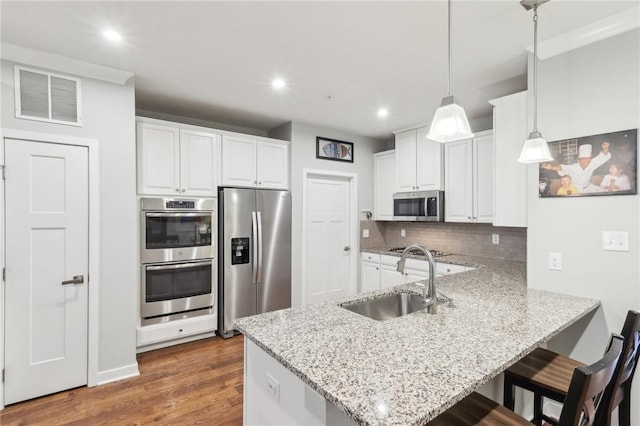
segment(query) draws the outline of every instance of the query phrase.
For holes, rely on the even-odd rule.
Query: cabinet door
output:
[[[261,188],[284,189],[289,189],[289,144],[285,142],[279,142],[257,141],[257,186]]]
[[[393,195],[396,189],[396,165],[395,150],[374,154],[374,220],[393,220]]]
[[[381,282],[380,277],[380,264],[372,262],[361,262],[361,275],[360,292],[366,292],[370,291],[379,290]]]
[[[472,157],[473,153],[472,144],[472,140],[464,140],[445,144],[445,222],[471,222],[473,215],[473,182]]]
[[[256,138],[250,136],[234,135],[224,135],[222,139],[222,159],[221,163],[222,173],[222,186],[234,186],[255,187],[257,183],[256,166],[256,147],[257,143]]]
[[[137,159],[138,193],[148,195],[174,195],[180,192],[179,139],[179,129],[175,127],[139,122],[137,122]]]
[[[492,223],[493,219],[493,172],[494,174],[493,161],[494,157],[493,150],[493,134],[489,132],[483,135],[474,137],[474,168],[474,209],[473,218],[474,222]]]
[[[527,92],[525,91],[490,101],[493,105],[494,159],[494,201],[493,222],[494,226],[508,226],[527,227],[527,165],[516,161],[519,156],[523,142],[527,137]]]
[[[185,195],[204,196],[216,196],[217,186],[217,145],[219,136],[215,134],[185,130],[181,130],[180,135],[180,173],[181,193]]]
[[[417,129],[416,150],[417,165],[416,166],[416,185],[419,190],[443,190],[443,184],[442,173],[443,169],[442,165],[443,161],[443,144],[427,139],[428,129],[427,127]]]
[[[405,275],[397,271],[395,266],[385,265],[381,265],[380,273],[381,289],[384,289],[406,283]]]
[[[416,129],[402,133],[396,134],[395,139],[396,163],[396,192],[410,192],[417,189],[416,182]]]

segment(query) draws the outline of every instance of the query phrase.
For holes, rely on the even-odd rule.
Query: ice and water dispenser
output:
[[[249,237],[245,238],[231,238],[231,265],[242,264],[249,264]]]

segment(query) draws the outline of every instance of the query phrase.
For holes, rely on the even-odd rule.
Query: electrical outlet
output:
[[[561,271],[562,271],[562,255],[561,253],[553,252],[549,252],[548,255],[548,269],[552,270]]]
[[[400,231],[401,237],[405,237],[406,236],[406,232],[405,229],[401,229]]]
[[[499,244],[499,234],[492,234],[492,244],[496,245]]]
[[[365,238],[369,238],[369,230],[367,229],[363,229],[362,232],[362,237]]]
[[[279,402],[280,394],[280,386],[279,382],[268,373],[265,373],[266,376],[267,392],[273,396],[275,400]]]

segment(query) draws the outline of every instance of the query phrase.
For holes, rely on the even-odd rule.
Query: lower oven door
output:
[[[188,262],[162,263],[142,265],[142,278],[141,313],[143,318],[166,315],[214,306],[213,277],[213,259],[207,259]]]

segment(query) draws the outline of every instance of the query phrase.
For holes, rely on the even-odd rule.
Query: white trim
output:
[[[17,139],[48,143],[54,143],[87,147],[89,158],[89,282],[88,311],[88,359],[87,374],[88,386],[95,386],[99,384],[98,360],[99,352],[99,286],[100,282],[99,257],[100,250],[99,181],[99,141],[95,139],[9,129],[0,129],[2,136],[0,150],[4,153],[4,139]],[[4,386],[1,386],[0,402],[2,405],[4,400]],[[4,340],[4,326],[0,330],[0,345]],[[1,317],[4,317],[4,304],[0,304]],[[2,235],[2,246],[4,246],[4,235]],[[2,357],[2,366],[4,369],[4,361]],[[3,256],[3,267],[5,261]],[[1,293],[4,293],[4,287]]]
[[[20,46],[5,42],[2,42],[0,51],[2,59],[19,63],[36,66],[95,79],[112,83],[123,85],[134,75],[132,72],[120,70],[86,62],[51,53]]]
[[[120,380],[138,376],[139,375],[138,364],[134,363],[129,365],[109,370],[99,372],[97,379],[97,385],[101,385],[112,382]]]
[[[538,43],[538,57],[543,60],[569,51],[586,45],[612,37],[631,30],[640,27],[640,6],[636,6],[619,13],[581,27],[560,35]],[[526,47],[526,51],[533,52],[533,46]]]
[[[308,304],[307,297],[307,284],[306,280],[307,260],[307,255],[306,251],[307,243],[307,219],[308,215],[307,206],[308,197],[307,182],[310,177],[324,177],[343,178],[349,180],[350,198],[349,224],[350,228],[349,234],[350,258],[349,294],[353,294],[357,293],[357,279],[359,263],[359,256],[358,219],[358,189],[357,174],[345,172],[303,168],[302,182],[303,186],[302,195],[302,247],[301,276],[302,305]]]

